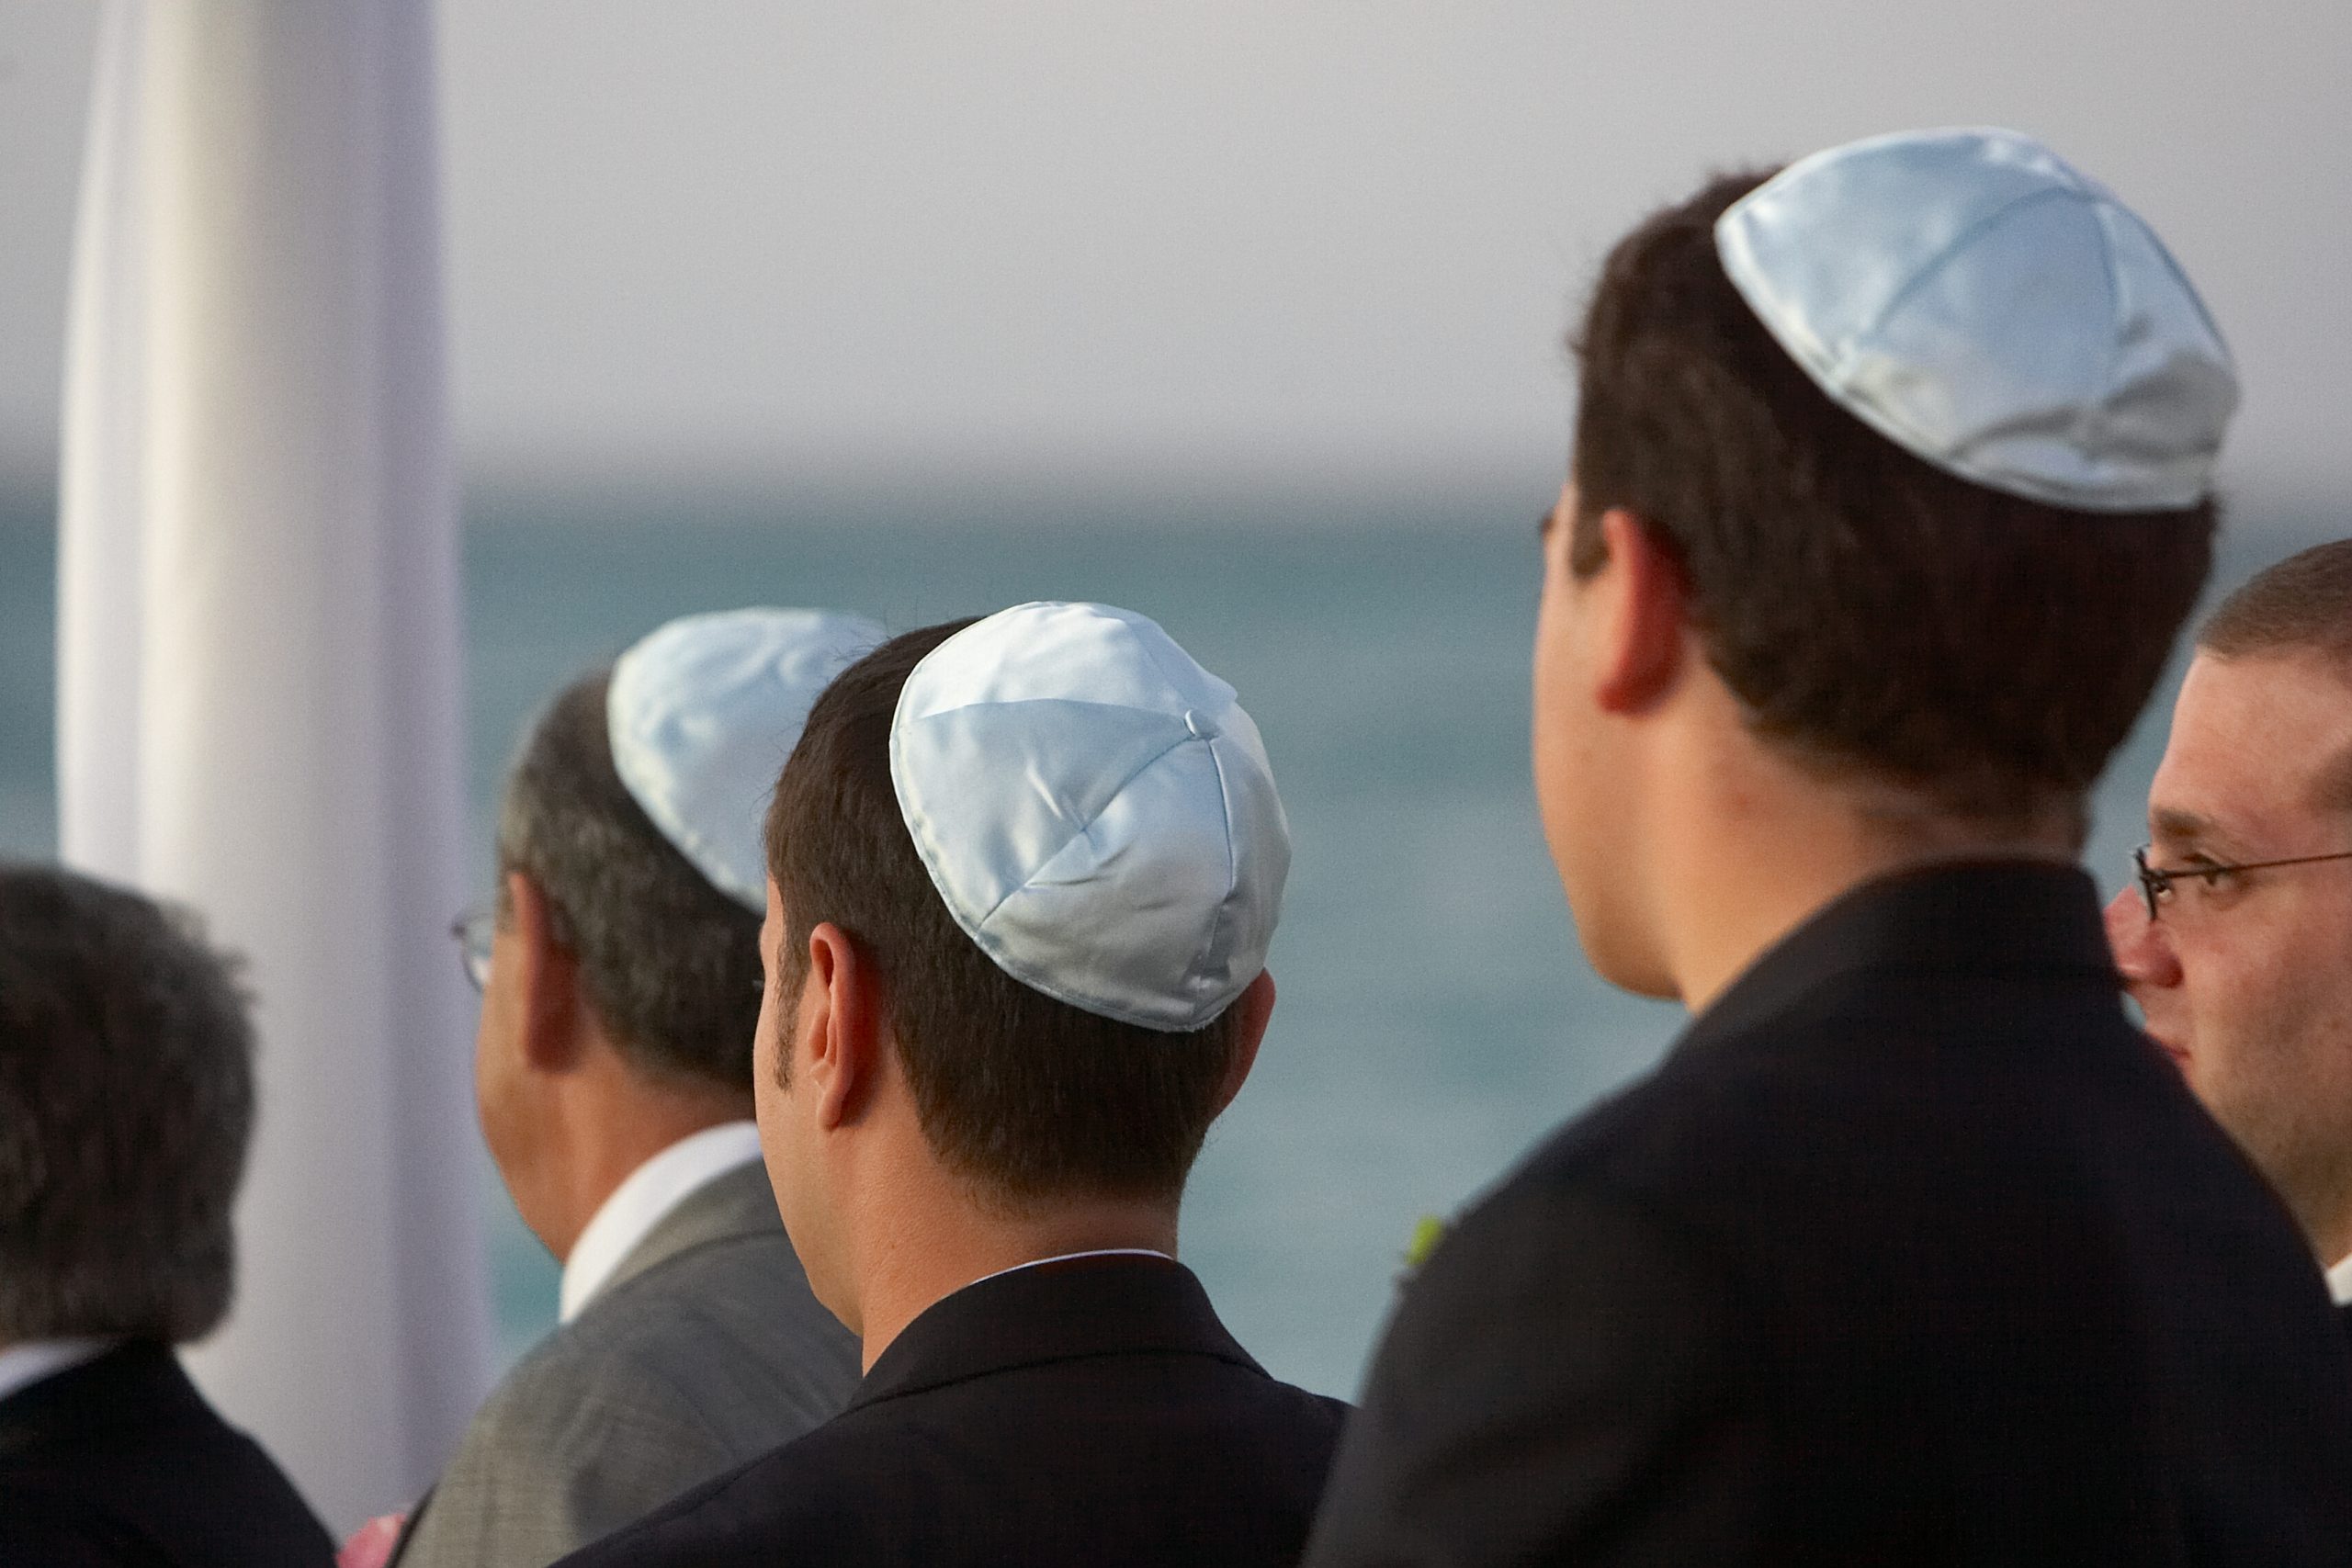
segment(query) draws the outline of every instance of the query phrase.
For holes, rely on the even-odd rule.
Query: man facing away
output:
[[[2352,539],[2318,546],[2264,570],[2228,598],[2205,625],[2173,714],[2168,747],[2150,791],[2148,847],[2139,853],[2138,882],[2107,907],[2108,929],[2119,965],[2154,1037],[2283,1197],[2327,1273],[2335,1301],[2352,1324]]]
[[[144,898],[56,869],[0,865],[0,1563],[43,1568],[151,1565],[327,1568],[334,1544],[280,1471],[250,1438],[226,1426],[182,1371],[172,1347],[202,1337],[226,1314],[234,1284],[232,1203],[242,1175],[254,1108],[252,1030],[230,968],[185,925]]]
[[[861,1336],[866,1376],[845,1415],[571,1560],[575,1564],[1170,1564],[1247,1568],[1296,1561],[1346,1407],[1272,1380],[1229,1337],[1176,1252],[1180,1190],[1209,1124],[1242,1085],[1274,1002],[1263,962],[1288,862],[1287,830],[1256,728],[1225,686],[1145,618],[1092,604],[1033,604],[896,638],[844,673],[819,702],[778,786],[769,832],[770,905],[762,937],[772,982],[758,1032],[759,1127],[780,1208],[819,1296]]]
[[[560,1327],[526,1356],[487,1400],[397,1551],[402,1568],[538,1568],[698,1483],[811,1427],[840,1409],[856,1382],[855,1343],[811,1296],[759,1164],[750,1055],[762,989],[755,906],[765,902],[761,823],[773,777],[824,682],[882,635],[862,620],[820,612],[750,609],[673,621],[561,694],[533,729],[509,779],[498,833],[502,886],[487,953],[468,949],[484,992],[476,1079],[484,1135],[524,1220],[563,1264]]]
[[[1533,757],[1539,806],[1584,947],[1604,977],[1697,1015],[1653,1075],[1551,1138],[1463,1220],[1407,1291],[1376,1359],[1307,1558],[1320,1568],[1402,1563],[2344,1564],[2352,1550],[2352,1368],[2292,1223],[2122,1010],[2091,883],[2075,866],[2086,791],[2142,706],[2210,564],[2211,466],[2235,392],[2225,350],[2181,274],[2140,220],[2039,144],[2006,131],[1886,137],[1816,155],[1770,179],[1725,177],[1640,224],[1608,258],[1585,322],[1574,479],[1548,521],[1534,667]]]

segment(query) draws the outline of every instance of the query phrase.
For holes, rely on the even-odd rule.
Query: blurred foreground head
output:
[[[2202,1100],[2272,1181],[2329,1265],[2352,1256],[2352,539],[2316,547],[2266,570],[2230,596],[2204,626],[2174,712],[2166,751],[2150,790],[2145,880],[2118,895],[2107,910],[2110,945],[2149,1028]]]
[[[1687,993],[1675,890],[1711,879],[1730,903],[1746,879],[1817,880],[1820,897],[1905,860],[2014,851],[2064,855],[2079,843],[2084,796],[2141,709],[2207,573],[2216,513],[2210,470],[2236,394],[2226,350],[2179,271],[2139,219],[2036,142],[2006,132],[1924,132],[1838,148],[1781,171],[1724,175],[1640,223],[1609,255],[1575,344],[1582,368],[1572,477],[1545,528],[1545,586],[1535,655],[1534,753],[1544,822],[1589,956],[1608,978],[1654,995]]]
[[[1256,729],[1227,687],[1145,618],[1094,604],[1034,604],[897,637],[844,671],[818,703],[778,785],[768,829],[770,990],[758,1033],[760,1122],[781,1210],[820,1301],[860,1328],[857,1280],[921,1193],[947,1191],[957,1212],[1053,1235],[1063,1215],[1141,1213],[1173,1243],[1175,1205],[1210,1123],[1240,1089],[1272,1008],[1265,963],[1288,863],[1288,831]]]
[[[0,1345],[53,1337],[117,1337],[185,1342],[203,1337],[226,1314],[233,1289],[232,1202],[241,1179],[254,1112],[253,1032],[230,963],[205,946],[190,918],[132,894],[55,868],[0,864]]]
[[[509,774],[498,823],[499,893],[480,976],[485,994],[477,1043],[477,1097],[486,1140],[526,1223],[561,1258],[608,1191],[639,1162],[699,1128],[750,1114],[751,1043],[762,990],[757,933],[764,881],[760,835],[768,792],[816,693],[879,631],[856,618],[821,612],[755,609],[686,617],[656,630],[611,666],[586,672],[563,690],[532,726]]]

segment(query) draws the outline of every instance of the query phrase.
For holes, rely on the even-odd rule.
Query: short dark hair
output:
[[[2018,822],[2080,801],[2143,707],[2210,568],[2217,506],[2123,513],[2065,510],[1976,485],[1923,461],[1835,404],[1775,342],[1724,272],[1713,238],[1715,220],[1770,171],[1725,175],[1639,224],[1608,256],[1575,346],[1581,362],[1570,561],[1581,576],[1598,570],[1607,557],[1597,520],[1611,507],[1633,511],[1680,567],[1705,654],[1760,737],[1824,774],[1894,784],[1938,815]]]
[[[2199,648],[2223,658],[2312,653],[2352,671],[2352,538],[2314,546],[2267,567],[2227,596],[2199,630]]]
[[[2352,682],[2352,538],[2314,546],[2265,569],[2226,597],[2200,628],[2197,639],[2199,649],[2223,659],[2309,656],[2321,660]],[[2352,748],[2324,764],[2318,778],[2318,805],[2330,811],[2352,810]]]
[[[928,1141],[944,1161],[991,1193],[1020,1203],[1078,1195],[1170,1198],[1179,1194],[1215,1114],[1236,1045],[1236,1009],[1194,1032],[1162,1032],[1093,1014],[1029,987],[1001,970],[956,922],[930,879],[900,813],[888,767],[888,735],[899,692],[917,662],[968,621],[927,627],[893,638],[847,669],[818,700],[778,784],[767,824],[767,860],[780,896],[786,932],[777,982],[792,996],[804,981],[808,933],[821,921],[837,925],[880,974],[889,1024]]]
[[[560,693],[532,728],[509,775],[498,829],[501,868],[527,874],[552,905],[556,938],[578,961],[583,994],[626,1061],[652,1082],[748,1091],[752,1081],[751,1055],[761,994],[757,914],[718,889],[657,829],[621,781],[611,756],[606,705],[610,671],[586,674]]]
[[[225,1315],[234,1289],[233,1201],[243,1173],[254,1111],[253,1032],[232,962],[207,948],[192,916],[54,867],[0,864],[0,1342],[87,1335],[187,1341],[204,1336]]]

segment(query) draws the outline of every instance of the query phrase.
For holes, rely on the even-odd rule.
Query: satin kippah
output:
[[[956,922],[1001,970],[1029,987],[1089,1011],[1161,1032],[1196,1030],[1216,1018],[1263,970],[1290,858],[1288,828],[1259,733],[1230,686],[1202,668],[1150,619],[1101,604],[1036,603],[1008,609],[954,634],[912,671],[898,701],[890,738],[890,771],[904,819],[933,883]]]
[[[615,766],[627,789],[661,832],[722,893],[755,910],[765,910],[766,873],[762,828],[770,796],[816,698],[844,667],[885,639],[883,629],[860,617],[827,611],[759,607],[692,615],[669,622],[630,648],[615,664],[606,697],[608,736]]]
[[[2220,333],[2179,266],[2143,220],[2038,141],[2002,130],[1945,130],[1888,135],[1828,150],[1797,162],[1731,207],[1715,224],[1716,250],[1732,281],[1779,344],[1835,401],[1918,457],[1970,481],[2061,507],[2100,512],[2187,508],[2209,496],[2222,439],[2239,396],[2233,362]]]

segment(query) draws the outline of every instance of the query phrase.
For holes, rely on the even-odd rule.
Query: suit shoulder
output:
[[[817,1354],[854,1370],[856,1340],[813,1296],[790,1243],[780,1228],[771,1233],[731,1235],[700,1244],[614,1286],[568,1326],[583,1355],[623,1348],[690,1344],[718,1336],[758,1356],[773,1356],[778,1348],[796,1359]]]
[[[1740,1287],[1711,1237],[1635,1185],[1620,1186],[1608,1179],[1607,1152],[1568,1145],[1555,1157],[1540,1156],[1493,1190],[1464,1214],[1407,1287],[1396,1330],[1402,1334],[1413,1319],[1437,1318],[1454,1329],[1493,1314],[1503,1323],[1584,1322],[1589,1331],[1606,1326],[1633,1344],[1662,1344],[1673,1335],[1714,1338],[1736,1318]]]
[[[2014,1049],[2005,1031],[1911,1006],[1898,989],[1827,984],[1763,1020],[1676,1045],[1656,1069],[1542,1140],[1504,1185],[1598,1187],[1668,1212],[1686,1195],[1706,1207],[1758,1191],[1759,1183],[1784,1181],[1802,1189],[1820,1173],[1808,1150],[1834,1145],[1861,1160],[1883,1156],[1901,1166],[1924,1140],[1979,1137],[1988,1118],[1997,1122],[2007,1147],[2061,1092],[2046,1071],[2018,1080],[2019,1066],[2041,1058]],[[2119,1016],[2083,1026],[2116,1035],[2130,1032]]]
[[[118,1543],[105,1561],[141,1561],[167,1547],[174,1562],[218,1560],[232,1542],[243,1542],[239,1562],[324,1564],[334,1557],[334,1544],[284,1472],[259,1443],[231,1426],[183,1376],[164,1348],[131,1346],[60,1377],[52,1389],[70,1402],[71,1418],[15,1428],[0,1460],[0,1563],[51,1562],[26,1543],[30,1532],[79,1540]]]
[[[1670,1058],[1666,1064],[1550,1133],[1474,1204],[1472,1215],[1490,1212],[1483,1228],[1508,1227],[1515,1215],[1531,1222],[1554,1206],[1563,1212],[1545,1216],[1546,1223],[1609,1223],[1610,1206],[1591,1207],[1593,1194],[1615,1193],[1617,1214],[1667,1202],[1659,1190],[1662,1179],[1689,1179],[1691,1153],[1710,1149],[1726,1156],[1770,1134],[1757,1125],[1757,1102],[1785,1091],[1779,1086],[1757,1081],[1752,1066],[1732,1070],[1709,1063],[1695,1070]]]
[[[848,1334],[814,1297],[786,1235],[778,1229],[734,1234],[701,1241],[618,1281],[601,1292],[570,1326],[588,1339],[617,1337],[673,1320],[680,1308],[721,1309],[740,1302],[756,1307],[761,1321],[782,1320],[788,1329]]]
[[[55,1463],[0,1464],[0,1564],[39,1564],[52,1568],[158,1561],[158,1551],[171,1562],[233,1561],[277,1568],[329,1568],[334,1545],[274,1463],[252,1440],[221,1426],[222,1441],[209,1453],[182,1442],[109,1454],[81,1448],[58,1454]]]
[[[665,1568],[770,1562],[777,1546],[788,1542],[797,1560],[850,1562],[883,1560],[867,1519],[876,1475],[888,1472],[880,1463],[890,1452],[885,1432],[864,1433],[851,1417],[842,1417],[681,1494],[628,1525],[564,1561],[560,1568]]]
[[[1354,1409],[1349,1403],[1267,1376],[1259,1397],[1271,1423],[1293,1431],[1301,1441],[1334,1444]]]
[[[556,1330],[519,1359],[476,1412],[425,1507],[401,1561],[403,1568],[548,1562],[822,1419],[836,1405],[779,1406],[763,1403],[768,1382],[742,1366],[741,1348],[714,1333],[688,1300],[651,1292],[622,1313],[592,1312]],[[667,1323],[645,1310],[666,1303],[676,1310]]]
[[[708,1281],[688,1273],[641,1281],[643,1288],[595,1303],[576,1321],[559,1326],[522,1357],[490,1393],[470,1425],[453,1472],[463,1469],[469,1450],[484,1461],[503,1467],[522,1459],[561,1468],[593,1464],[631,1436],[700,1456],[706,1468],[752,1457],[728,1449],[713,1393],[718,1384],[759,1383],[773,1363],[797,1376],[815,1375],[829,1385],[830,1404],[807,1413],[797,1429],[804,1429],[835,1410],[854,1385],[854,1363],[821,1337],[802,1344],[788,1334],[768,1337],[742,1332],[732,1309],[759,1303],[713,1303]]]
[[[0,1473],[0,1562],[43,1565],[47,1568],[106,1568],[127,1560],[137,1545],[107,1513],[87,1500],[40,1490],[21,1490],[9,1486],[5,1473]]]
[[[646,1390],[663,1386],[698,1405],[707,1403],[715,1377],[735,1386],[758,1387],[762,1400],[797,1412],[797,1432],[840,1409],[860,1377],[856,1340],[813,1296],[781,1230],[774,1234],[729,1237],[702,1245],[622,1283],[550,1337],[530,1359],[533,1380],[617,1378]]]
[[[1631,1521],[1678,1462],[1725,1451],[1751,1397],[1755,1361],[1736,1290],[1715,1258],[1675,1221],[1594,1184],[1521,1173],[1470,1211],[1407,1287],[1368,1376],[1363,1404],[1340,1448],[1309,1562],[1633,1561],[1609,1529]],[[1736,1509],[1741,1483],[1710,1476],[1704,1513]],[[1671,1550],[1641,1561],[1724,1561],[1720,1551]]]

